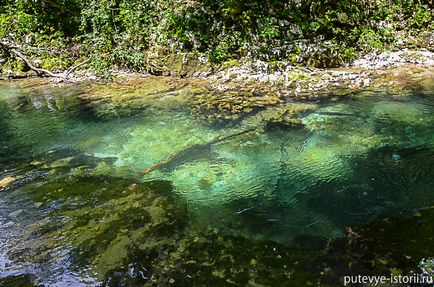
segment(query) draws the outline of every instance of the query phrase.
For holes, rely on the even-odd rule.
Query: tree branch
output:
[[[39,76],[48,75],[46,76],[61,78],[65,80],[73,71],[84,64],[88,63],[91,59],[90,58],[76,65],[71,67],[63,72],[64,73],[54,73],[47,69],[39,68],[34,65],[33,64],[24,54],[19,51],[19,46],[13,45],[9,43],[1,42],[0,43],[0,48],[4,50],[7,50],[11,52],[24,61],[31,70],[35,71],[38,75]]]
[[[44,73],[42,74],[46,74],[52,77],[56,77],[65,78],[63,73],[61,74],[57,74],[50,71],[46,69],[40,68],[35,67],[27,58],[27,57],[22,54],[22,53],[15,49],[11,49],[11,51],[25,62],[29,67],[29,68],[33,70],[39,74]]]
[[[89,62],[91,60],[90,58],[82,62],[77,64],[77,65],[71,67],[65,72],[65,76],[64,76],[65,78],[76,69],[81,66]]]
[[[193,154],[200,149],[208,148],[212,145],[220,142],[228,140],[233,138],[256,130],[256,128],[251,128],[246,130],[225,136],[219,137],[208,142],[201,144],[196,144],[185,148],[179,152],[149,167],[142,171],[141,175],[145,175],[153,171],[167,166],[176,161],[183,162],[185,157],[189,154]]]

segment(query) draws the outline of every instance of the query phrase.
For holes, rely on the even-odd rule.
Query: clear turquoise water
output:
[[[105,105],[79,98],[86,86],[48,86],[40,88],[20,88],[11,84],[0,86],[0,179],[10,176],[18,178],[9,188],[0,193],[0,277],[21,274],[34,274],[36,282],[53,286],[98,285],[102,279],[93,261],[73,260],[81,241],[70,240],[68,232],[62,229],[78,220],[75,210],[96,218],[102,203],[117,202],[119,194],[114,192],[119,181],[129,181],[144,185],[156,182],[169,182],[174,200],[187,208],[185,228],[189,230],[218,230],[224,234],[240,236],[253,242],[270,241],[289,247],[302,236],[333,239],[343,237],[348,226],[371,224],[386,218],[404,218],[434,204],[434,91],[399,95],[384,92],[353,94],[333,102],[323,101],[316,110],[299,115],[303,127],[269,126],[259,120],[263,111],[227,125],[211,126],[190,115],[188,104],[175,106],[160,104],[141,109],[129,116],[121,116],[123,107],[113,107],[107,113]],[[194,149],[168,166],[137,177],[141,171],[189,147],[252,128],[254,131],[201,148]],[[141,221],[127,211],[120,211],[113,207],[117,215],[124,216],[122,232],[132,233],[141,226]],[[75,227],[73,235],[79,237],[82,229]],[[110,256],[116,256],[124,251],[114,250]],[[107,188],[92,187],[108,183]]]

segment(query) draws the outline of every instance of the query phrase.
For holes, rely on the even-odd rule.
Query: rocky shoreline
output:
[[[245,59],[238,61],[230,61],[218,66],[211,65],[206,58],[185,54],[165,56],[156,52],[147,55],[147,63],[150,68],[147,73],[132,73],[125,71],[111,71],[112,79],[105,79],[97,76],[89,70],[79,70],[65,78],[35,78],[30,75],[27,79],[34,83],[40,84],[49,83],[66,84],[71,83],[120,83],[127,86],[144,80],[160,79],[167,80],[177,87],[187,85],[195,87],[205,87],[208,92],[219,93],[238,93],[254,95],[271,94],[293,101],[306,100],[313,101],[343,95],[350,94],[355,91],[366,90],[382,91],[386,89],[400,91],[417,88],[431,87],[434,77],[434,52],[425,49],[419,50],[390,51],[379,54],[369,54],[348,66],[336,68],[320,68],[301,66],[294,66],[287,62],[268,62]],[[15,81],[6,78],[0,80]]]
[[[231,67],[215,74],[210,77],[216,88],[222,91],[237,84],[244,86],[259,84],[276,88],[280,93],[290,97],[313,97],[340,91],[351,91],[356,89],[386,86],[402,87],[407,82],[414,84],[422,80],[433,77],[431,70],[434,66],[434,53],[427,51],[412,51],[405,50],[397,52],[388,52],[377,55],[373,54],[357,61],[351,66],[329,69],[325,69],[301,67],[296,67],[282,63],[278,63],[273,66],[263,62],[251,62],[235,67]]]

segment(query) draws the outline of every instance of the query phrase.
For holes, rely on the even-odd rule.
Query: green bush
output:
[[[211,61],[217,63],[246,56],[269,61],[285,60],[320,65],[337,65],[354,60],[358,55],[372,51],[377,51],[394,46],[397,40],[396,33],[416,35],[434,28],[433,4],[431,0],[343,0],[339,1],[297,0],[167,0],[146,1],[142,0],[5,0],[0,7],[0,39],[13,41],[25,47],[34,47],[54,51],[50,56],[66,57],[68,63],[74,59],[92,57],[93,68],[101,73],[111,68],[117,68],[141,71],[147,66],[142,55],[156,45],[162,47],[169,52],[197,52],[208,56]],[[28,53],[36,57],[48,53],[28,49]]]

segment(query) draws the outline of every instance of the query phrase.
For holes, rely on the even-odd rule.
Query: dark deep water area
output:
[[[234,120],[211,123],[193,113],[191,101],[184,93],[160,93],[153,101],[127,104],[115,98],[93,100],[82,96],[90,88],[86,84],[25,86],[13,82],[0,85],[0,286],[340,286],[343,275],[433,274],[434,260],[434,90],[404,92],[382,91],[362,91],[331,100],[314,103],[295,116],[291,125],[275,116],[282,109],[294,109],[294,103],[283,103],[252,111]]]

